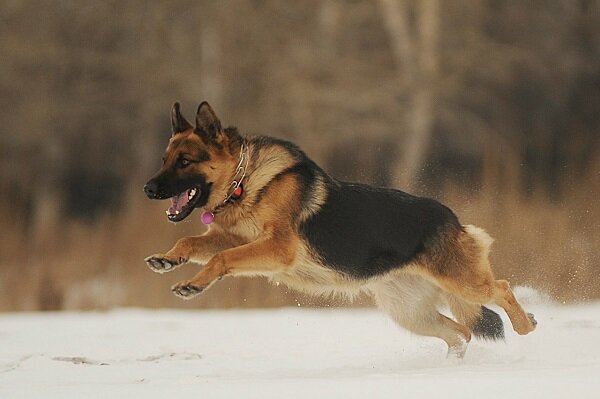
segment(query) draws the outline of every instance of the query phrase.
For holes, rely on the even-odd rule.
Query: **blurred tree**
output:
[[[294,140],[336,177],[396,187],[437,196],[449,191],[503,195],[511,193],[558,203],[581,185],[575,209],[584,209],[591,178],[597,180],[600,152],[600,0],[559,0],[547,2],[468,0],[457,2],[434,0],[380,0],[376,2],[332,0],[294,2],[237,0],[209,1],[174,0],[170,2],[65,0],[61,1],[7,0],[0,4],[0,222],[20,230],[0,242],[0,250],[17,258],[25,241],[35,253],[61,246],[63,226],[82,222],[91,228],[122,220],[121,232],[148,227],[123,215],[146,205],[140,187],[160,164],[160,155],[169,136],[168,112],[173,101],[180,101],[189,116],[203,99],[211,102],[225,123],[239,126],[244,133],[263,133]],[[57,282],[46,296],[59,299],[61,287]],[[107,261],[101,252],[96,262]]]

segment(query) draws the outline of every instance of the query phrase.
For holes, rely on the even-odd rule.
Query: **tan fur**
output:
[[[457,312],[461,313],[467,322],[473,318],[474,307],[470,308],[466,303],[471,303],[479,305],[493,302],[504,309],[512,322],[514,330],[520,334],[527,334],[535,329],[535,325],[532,319],[522,308],[514,296],[507,281],[503,280],[495,280],[488,258],[489,251],[492,240],[490,236],[481,229],[473,226],[465,226],[463,231],[447,232],[445,237],[427,245],[423,254],[419,256],[414,264],[408,267],[407,271],[417,274],[429,280],[460,301],[449,297]]]
[[[273,183],[269,186],[264,198],[252,211],[251,218],[263,222],[256,226],[261,229],[260,237],[255,240],[243,245],[222,251],[213,256],[203,269],[191,279],[180,283],[173,287],[174,292],[185,298],[187,291],[197,289],[202,290],[209,286],[214,280],[228,274],[251,273],[267,273],[280,272],[288,269],[294,265],[300,241],[292,224],[293,218],[282,216],[282,210],[292,213],[299,213],[298,199],[293,195],[297,190],[295,178],[288,175]]]
[[[246,183],[247,191],[255,195],[261,189],[266,186],[277,174],[294,165],[295,161],[289,153],[276,144],[273,144],[267,147],[262,147],[258,148],[252,143],[249,144],[250,160],[249,171]],[[253,202],[251,196],[248,202]]]
[[[314,295],[325,296],[342,296],[351,300],[362,291],[366,290],[365,281],[362,281],[350,278],[329,268],[323,267],[318,259],[304,244],[298,248],[296,261],[293,267],[282,272],[270,275],[271,280],[285,284],[291,288]]]
[[[409,273],[399,271],[390,274],[385,278],[370,283],[369,287],[378,306],[392,317],[395,322],[402,327],[416,334],[437,337],[442,339],[447,343],[450,353],[461,358],[466,350],[466,343],[470,341],[471,335],[469,329],[440,314],[437,309],[441,302],[441,289],[420,276]]]
[[[303,222],[316,213],[322,206],[325,202],[327,198],[327,192],[325,188],[325,184],[323,180],[323,176],[317,176],[309,196],[310,200],[308,206],[304,207],[301,212],[299,218],[299,222]]]
[[[276,145],[265,148],[257,148],[250,143],[248,150],[250,158],[246,179],[244,185],[247,196],[242,204],[225,208],[223,212],[218,215],[218,223],[229,231],[249,241],[257,239],[262,233],[264,221],[263,217],[269,217],[270,212],[262,213],[259,207],[264,207],[260,203],[258,209],[254,204],[261,189],[267,186],[281,172],[293,165],[294,161],[289,154]],[[235,169],[236,160],[229,163],[229,169]],[[224,198],[229,186],[225,184],[224,194],[218,198]],[[295,192],[292,190],[284,190],[286,194]],[[233,177],[229,177],[225,180],[230,182]]]
[[[424,243],[424,249],[410,264],[382,275],[366,279],[356,279],[327,267],[298,233],[298,226],[321,208],[327,199],[327,190],[322,176],[317,173],[308,189],[292,174],[281,174],[296,162],[292,154],[276,142],[248,141],[249,161],[247,165],[243,200],[226,206],[216,215],[215,222],[204,235],[182,238],[165,254],[156,254],[146,259],[151,268],[158,272],[169,271],[188,261],[206,264],[194,277],[173,286],[173,293],[186,299],[193,297],[225,275],[262,275],[298,290],[317,295],[342,295],[350,299],[362,292],[372,295],[378,305],[403,327],[417,334],[439,337],[447,343],[451,354],[463,356],[471,336],[471,330],[481,316],[481,304],[495,302],[506,311],[518,334],[526,334],[535,328],[534,320],[526,314],[516,300],[506,280],[495,280],[488,259],[492,238],[483,230],[472,225],[442,228],[437,236]],[[181,153],[194,153],[203,149],[209,152],[210,161],[196,164],[191,170],[176,173],[203,173],[213,185],[207,208],[212,210],[223,201],[235,176],[242,140],[234,131],[219,135],[217,145],[209,145],[190,129],[172,136],[165,157],[165,168],[171,167]],[[437,309],[442,303],[447,303],[458,322],[439,313]],[[309,191],[303,193],[309,200],[300,204],[301,188]]]
[[[196,154],[199,148],[206,148],[209,152],[212,160],[192,167],[190,171],[185,171],[177,172],[185,176],[185,174],[203,173],[208,176],[209,180],[216,183],[212,188],[213,194],[206,206],[211,208],[215,206],[224,199],[228,191],[232,176],[235,172],[235,165],[237,164],[238,154],[232,154],[224,150],[217,150],[213,147],[206,147],[198,135],[190,128],[189,130],[173,135],[170,140],[165,153],[165,164],[162,168],[168,168],[175,163],[180,154]],[[222,145],[229,146],[226,142]]]
[[[470,302],[448,292],[443,292],[444,298],[452,314],[460,324],[461,324],[472,330],[481,317],[481,304]]]
[[[218,229],[212,229],[205,234],[198,236],[185,237],[178,240],[172,249],[165,254],[157,254],[147,258],[146,262],[153,258],[167,260],[175,267],[180,265],[189,261],[201,264],[205,263],[218,253],[226,249],[233,248],[247,242],[236,236]]]

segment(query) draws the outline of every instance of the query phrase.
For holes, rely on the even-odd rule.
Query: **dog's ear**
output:
[[[210,140],[217,140],[222,132],[221,127],[221,123],[214,112],[209,104],[205,101],[199,105],[196,116],[196,131],[202,135]]]
[[[172,130],[173,134],[179,133],[192,128],[191,124],[182,116],[180,109],[180,105],[177,101],[173,105],[171,112],[171,118]]]

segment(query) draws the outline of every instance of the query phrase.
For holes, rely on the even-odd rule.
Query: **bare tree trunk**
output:
[[[401,82],[410,86],[415,74],[414,67],[414,54],[413,41],[409,27],[409,19],[408,21],[409,8],[406,0],[379,0],[381,6],[382,16],[389,35],[392,50],[397,66],[400,70]]]
[[[434,118],[435,88],[438,72],[438,58],[437,53],[439,29],[439,5],[438,0],[420,0],[416,2],[416,32],[411,32],[408,15],[411,10],[406,0],[380,0],[382,13],[388,32],[393,53],[399,72],[399,78],[402,88],[408,92],[410,109],[408,113],[410,119],[408,125],[410,129],[403,144],[401,156],[395,169],[394,178],[403,187],[410,189],[422,168],[429,145]]]
[[[223,96],[222,90],[223,84],[221,70],[221,60],[220,37],[216,28],[211,25],[205,25],[202,31],[201,38],[201,52],[202,56],[201,69],[202,83],[201,88],[202,98],[208,99],[216,109],[223,107]]]
[[[341,9],[341,4],[336,0],[326,0],[320,6],[318,15],[320,39],[319,43],[320,57],[318,58],[322,59],[323,67],[329,64],[336,54],[336,44],[338,41],[338,37],[337,32],[339,28]]]

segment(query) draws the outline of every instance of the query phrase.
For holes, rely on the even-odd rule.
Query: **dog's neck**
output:
[[[226,194],[224,200],[208,211],[203,212],[201,216],[201,221],[206,225],[212,224],[215,215],[223,210],[227,205],[240,199],[244,192],[243,183],[248,170],[249,158],[250,157],[248,144],[243,140],[240,146],[240,150],[239,159],[230,184]]]
[[[228,192],[222,204],[226,204],[230,201],[235,200],[240,198],[243,192],[243,182],[248,170],[249,158],[249,152],[247,143],[243,140],[240,147],[239,161],[236,167],[232,181],[230,184]]]

